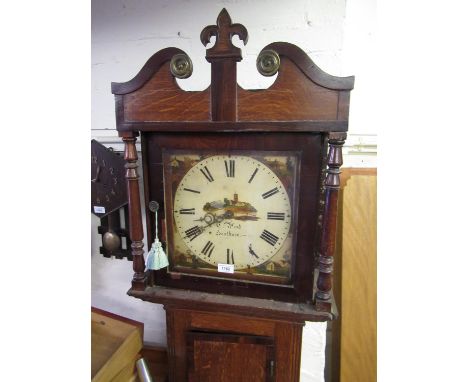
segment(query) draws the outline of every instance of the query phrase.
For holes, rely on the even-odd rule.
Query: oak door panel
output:
[[[198,332],[188,332],[187,337],[187,357],[189,382],[229,382],[233,381],[240,382],[267,382],[274,381],[274,341],[272,337]]]

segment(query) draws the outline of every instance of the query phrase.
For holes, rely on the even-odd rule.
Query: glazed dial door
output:
[[[214,155],[198,161],[187,171],[179,183],[174,196],[173,205],[174,228],[187,248],[186,252],[201,263],[217,267],[218,264],[233,264],[236,271],[250,270],[261,265],[266,265],[281,249],[283,256],[272,267],[290,262],[292,242],[290,233],[292,214],[290,197],[281,180],[271,168],[258,160],[246,155]],[[278,166],[286,166],[284,157],[283,162],[276,160]]]

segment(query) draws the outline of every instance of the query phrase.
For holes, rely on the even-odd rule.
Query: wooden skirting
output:
[[[335,261],[334,293],[340,315],[338,319],[331,324],[331,341],[327,359],[328,372],[327,377],[327,382],[376,382],[377,349],[376,344],[376,317],[377,313],[376,304],[376,246],[377,214],[376,209],[377,195],[377,169],[348,169],[342,170],[337,242],[337,250]]]

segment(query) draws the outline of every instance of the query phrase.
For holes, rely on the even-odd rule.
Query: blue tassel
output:
[[[146,263],[146,269],[158,270],[162,268],[167,267],[169,264],[167,256],[163,250],[161,242],[156,238],[155,242],[153,243],[150,251],[147,258]]]
[[[150,204],[150,210],[155,212],[155,222],[156,226],[155,235],[155,240],[152,245],[151,249],[148,254],[146,262],[146,268],[153,270],[158,270],[162,268],[167,267],[169,264],[167,256],[164,251],[161,243],[158,238],[157,225],[158,220],[157,216],[158,204],[159,203],[151,201]]]

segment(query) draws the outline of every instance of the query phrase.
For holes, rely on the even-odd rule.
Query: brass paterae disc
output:
[[[277,73],[280,66],[280,57],[276,51],[268,49],[261,52],[258,57],[256,65],[258,70],[262,75],[267,76],[272,76]]]
[[[172,57],[170,64],[170,69],[172,74],[176,77],[182,79],[187,78],[191,75],[193,70],[193,66],[192,62],[189,57],[185,54],[177,54]]]

